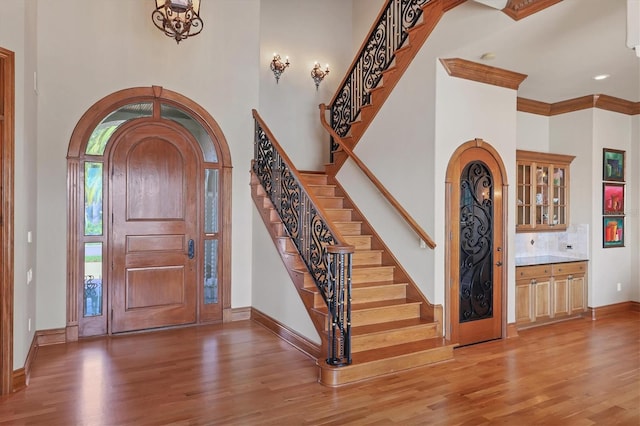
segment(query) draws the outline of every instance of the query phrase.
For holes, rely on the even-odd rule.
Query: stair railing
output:
[[[370,103],[369,92],[378,85],[383,73],[390,65],[395,57],[395,53],[405,41],[408,35],[408,29],[412,28],[419,20],[423,12],[421,7],[432,0],[388,0],[386,5],[381,11],[376,22],[373,26],[332,100],[329,104],[331,126],[340,137],[346,137],[352,123],[357,118],[363,105]],[[331,153],[337,146],[332,144]]]
[[[423,230],[411,216],[393,196],[379,180],[354,152],[343,142],[341,137],[333,130],[326,120],[326,112],[327,108],[325,104],[320,104],[320,119],[323,126],[330,134],[332,138],[337,144],[354,162],[370,180],[379,191],[395,209],[411,228],[427,246],[433,249],[436,245],[429,235]]]
[[[252,170],[257,177],[279,215],[289,236],[295,244],[328,308],[328,355],[326,361],[329,365],[339,366],[351,364],[351,285],[352,257],[354,247],[345,242],[338,231],[332,228],[330,222],[326,220],[313,193],[307,191],[300,178],[300,174],[279,144],[256,110],[252,110],[255,123],[254,144],[254,158],[252,162]]]

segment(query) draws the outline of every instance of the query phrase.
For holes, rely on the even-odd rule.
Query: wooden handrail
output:
[[[435,243],[431,238],[417,223],[367,167],[351,149],[344,143],[342,139],[327,122],[325,117],[327,108],[326,104],[319,104],[320,112],[320,117],[321,123],[343,150],[356,164],[395,209],[417,235],[432,249],[436,247]]]

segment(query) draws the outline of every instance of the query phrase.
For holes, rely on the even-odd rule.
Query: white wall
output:
[[[549,138],[550,134],[549,125],[549,117],[523,112],[517,112],[517,139],[516,141],[517,149],[542,152],[549,152]]]
[[[66,285],[66,153],[72,131],[82,114],[93,104],[110,93],[129,87],[158,85],[185,95],[205,108],[218,122],[229,144],[233,163],[232,248],[232,307],[251,306],[251,272],[241,260],[250,257],[251,235],[251,205],[248,170],[252,154],[253,128],[250,110],[258,105],[260,0],[221,0],[203,3],[201,12],[204,23],[202,34],[177,44],[154,27],[150,17],[153,2],[118,0],[103,2],[76,0],[42,1],[38,2],[38,72],[39,76],[37,181],[38,211],[37,219],[38,259],[36,277],[47,277],[38,279],[37,310],[37,329],[65,327]],[[16,218],[30,210],[23,206],[17,209]]]
[[[576,156],[570,167],[570,214],[569,223],[595,224],[593,221],[602,215],[594,216],[591,206],[594,195],[594,190],[588,183],[592,181],[594,156],[594,149],[592,145],[593,131],[593,108],[549,117],[549,152]],[[591,241],[592,247],[597,241]],[[590,228],[593,232],[594,225]]]
[[[36,271],[36,171],[36,124],[37,118],[32,76],[35,69],[36,56],[34,22],[36,14],[36,4],[34,0],[28,0],[24,2],[8,2],[3,5],[3,10],[0,16],[0,46],[15,53],[15,158],[14,166],[15,178],[14,191],[15,199],[14,232],[14,332],[13,363],[14,369],[22,367],[34,335],[36,324],[36,287],[39,275],[34,274],[34,281],[27,285],[27,270]],[[32,244],[27,243],[27,231],[32,231],[34,240]],[[31,319],[31,331],[27,326]]]
[[[329,140],[328,134],[320,125],[318,104],[328,104],[352,59],[351,49],[347,41],[351,39],[351,2],[342,0],[307,1],[291,0],[270,0],[262,3],[260,33],[260,67],[259,71],[260,99],[258,111],[298,170],[322,170],[323,165],[328,162]],[[283,60],[288,55],[291,64],[282,75],[278,84],[269,66],[275,52],[280,54]],[[317,90],[310,74],[316,60],[324,67],[329,64],[330,72]]]
[[[629,158],[631,146],[631,133],[632,129],[630,116],[600,109],[593,109],[594,124],[593,129],[593,153],[592,166],[593,174],[591,179],[593,191],[592,202],[593,221],[592,234],[592,256],[590,264],[589,287],[589,305],[593,307],[604,306],[630,300],[632,296],[631,268],[626,265],[631,265],[631,248],[638,242],[633,240],[633,230],[629,229],[632,233],[625,236],[625,247],[607,248],[602,248],[602,148],[610,148],[626,151]],[[627,189],[624,201],[633,203],[633,199],[638,197],[638,192],[632,192]],[[627,168],[625,178],[629,184],[631,169]],[[633,226],[628,217],[625,221],[625,226]],[[617,283],[621,283],[622,287],[621,292],[616,290]],[[625,206],[626,213],[629,207]]]
[[[384,0],[352,0],[352,48],[352,60],[355,55],[358,52],[382,8],[387,2]]]
[[[252,306],[295,331],[299,334],[320,345],[320,339],[311,320],[283,263],[259,214],[253,208],[253,226],[254,230],[251,249],[253,258],[252,271],[254,282],[252,289]]]

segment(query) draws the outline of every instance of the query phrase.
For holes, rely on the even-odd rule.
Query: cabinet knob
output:
[[[501,261],[497,261],[496,264],[496,266],[500,267],[501,265],[502,267],[502,262]]]

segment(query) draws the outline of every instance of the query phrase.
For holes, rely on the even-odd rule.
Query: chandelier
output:
[[[175,39],[177,43],[191,36],[197,35],[202,31],[203,23],[199,15],[200,4],[200,0],[156,0],[156,8],[152,14],[152,20],[156,27],[165,33],[166,35]]]

